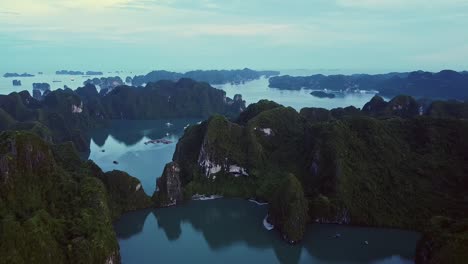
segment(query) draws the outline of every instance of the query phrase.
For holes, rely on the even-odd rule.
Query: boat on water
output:
[[[150,140],[144,143],[145,145],[152,144],[170,144],[174,142],[166,139],[161,138],[163,139],[158,139]]]
[[[172,126],[173,124],[169,122],[167,122],[166,125],[168,127]]]

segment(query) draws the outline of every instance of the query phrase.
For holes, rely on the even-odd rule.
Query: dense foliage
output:
[[[163,81],[149,84],[145,87],[117,86],[99,93],[94,85],[88,84],[74,91],[70,89],[59,89],[45,93],[34,98],[26,91],[12,93],[8,95],[0,95],[0,123],[0,130],[29,130],[39,135],[45,140],[56,143],[72,141],[80,152],[89,151],[89,130],[99,126],[105,125],[107,120],[114,119],[153,119],[187,117],[205,118],[215,113],[223,114],[227,116],[237,116],[245,107],[245,103],[240,95],[236,95],[234,100],[226,97],[225,91],[216,89],[205,83],[196,82],[189,79],[182,79],[177,82]]]
[[[304,196],[302,185],[294,175],[290,174],[285,177],[277,191],[277,193],[271,203],[269,210],[269,220],[282,231],[285,240],[291,243],[294,243],[302,239],[305,230],[308,217],[308,202]]]
[[[464,100],[468,99],[468,91],[466,88],[468,84],[468,74],[465,72],[457,72],[449,70],[445,70],[437,73],[418,71],[407,73],[394,73],[371,75],[364,74],[346,75],[334,75],[326,76],[321,74],[303,77],[283,76],[273,77],[269,79],[270,87],[275,88],[291,90],[297,90],[302,88],[319,90],[344,91],[369,90],[378,91],[384,96],[395,96],[401,94],[405,94],[417,97],[424,97],[438,99],[453,99]]]
[[[329,110],[314,108],[303,108],[300,113],[272,102],[264,100],[249,106],[234,123],[221,116],[215,116],[198,126],[191,127],[179,141],[174,159],[181,167],[181,178],[186,197],[198,193],[245,197],[253,197],[271,202],[270,217],[289,242],[299,241],[303,233],[302,224],[308,221],[327,223],[341,223],[410,229],[428,232],[429,219],[435,216],[447,216],[457,221],[468,218],[468,203],[465,198],[468,185],[468,122],[464,113],[456,111],[465,107],[463,103],[438,101],[426,106],[421,105],[409,96],[399,96],[388,102],[377,96],[361,110],[352,107]],[[467,248],[466,240],[456,240],[454,247]],[[303,215],[304,208],[309,208]]]
[[[149,206],[149,199],[140,187],[137,191],[138,180],[119,172],[103,173],[93,162],[82,162],[71,144],[59,145],[50,145],[33,134],[25,132],[2,132],[0,138],[0,263],[118,263],[120,259],[118,243],[111,222],[123,212]]]

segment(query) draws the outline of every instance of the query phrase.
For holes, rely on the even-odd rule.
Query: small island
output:
[[[61,71],[56,71],[56,75],[84,75],[84,72],[80,71],[73,71],[63,70],[59,70]]]
[[[33,88],[34,90],[38,90],[43,91],[50,90],[50,84],[46,83],[33,83]]]
[[[103,72],[97,71],[87,71],[86,74],[87,75],[91,76],[96,75],[103,75]]]
[[[147,83],[160,81],[161,80],[169,80],[176,81],[183,78],[187,78],[202,82],[206,82],[212,85],[220,85],[229,83],[233,84],[241,84],[246,82],[260,79],[263,76],[267,78],[281,74],[277,71],[256,71],[248,68],[233,70],[197,70],[183,73],[158,70],[160,71],[153,71],[145,75],[134,76],[132,80],[132,86],[141,86]]]
[[[468,74],[451,70],[443,70],[439,72],[414,71],[412,72],[393,72],[382,74],[327,75],[317,74],[309,76],[274,76],[269,79],[269,87],[284,90],[299,90],[303,89],[318,90],[326,90],[335,92],[354,93],[361,93],[366,92],[373,93],[377,92],[381,95],[388,97],[393,97],[401,94],[405,94],[416,97],[425,97],[433,99],[452,99],[465,101],[468,97],[468,90],[464,88],[468,82]]]
[[[89,84],[100,86],[100,88],[106,90],[110,90],[116,87],[124,84],[123,80],[118,76],[114,76],[116,77],[105,77],[89,79],[82,83],[85,85],[85,86]]]
[[[16,73],[6,73],[2,76],[6,78],[17,77],[34,77],[34,75],[27,73],[20,74]]]
[[[312,95],[319,98],[327,98],[331,99],[335,98],[335,94],[331,93],[329,93],[322,91],[314,91],[310,93]]]

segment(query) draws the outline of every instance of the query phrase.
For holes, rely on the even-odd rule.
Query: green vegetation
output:
[[[305,232],[306,224],[308,220],[308,202],[304,196],[304,193],[301,184],[294,175],[290,174],[284,178],[282,183],[277,192],[274,199],[273,199],[269,209],[269,220],[282,231],[285,239],[291,243],[297,242],[301,240]]]
[[[89,132],[93,128],[105,125],[109,119],[136,119],[140,120],[151,119],[187,117],[206,118],[215,113],[222,114],[229,117],[236,117],[245,107],[245,103],[239,94],[233,99],[227,98],[224,91],[213,88],[209,84],[188,79],[182,79],[176,82],[168,81],[161,81],[149,84],[144,87],[117,86],[104,89],[99,93],[94,85],[88,84],[74,91],[70,89],[61,89],[50,91],[40,96],[38,100],[25,91],[18,93],[14,92],[8,95],[0,95],[0,131],[11,130],[26,130],[37,134],[45,140],[56,144],[68,141],[72,141],[79,152],[88,152],[90,139]]]
[[[0,136],[0,256],[0,263],[118,263],[120,259],[118,243],[111,222],[123,212],[150,206],[149,199],[141,190],[135,191],[134,186],[140,183],[122,172],[103,173],[93,162],[84,162],[80,160],[72,144],[51,145],[30,132],[2,132]]]
[[[304,108],[299,115],[294,109],[284,107],[266,100],[250,106],[234,123],[220,116],[213,117],[203,124],[189,128],[178,144],[174,161],[180,163],[182,184],[186,198],[194,194],[216,194],[239,197],[253,197],[270,202],[271,219],[283,234],[286,240],[294,242],[301,239],[304,222],[339,223],[410,229],[429,233],[428,223],[431,218],[439,215],[449,217],[455,222],[468,218],[468,205],[465,192],[468,187],[468,121],[459,118],[459,113],[452,108],[453,102],[435,102],[433,106],[439,109],[437,118],[433,118],[433,109],[423,112],[415,100],[406,96],[400,96],[387,103],[376,96],[363,111],[353,108],[327,110],[312,108]],[[467,248],[466,240],[455,238],[453,248]],[[245,173],[239,174],[239,166]]]
[[[429,230],[419,244],[418,257],[417,255],[416,263],[428,263],[432,264],[441,263],[465,263],[468,258],[468,219],[463,219],[458,221],[445,217],[438,216],[431,219],[428,229]]]
[[[340,92],[360,92],[361,90],[374,91],[378,91],[381,95],[390,97],[405,94],[416,97],[423,97],[435,99],[451,99],[466,100],[468,97],[468,92],[466,88],[468,81],[468,75],[464,72],[458,72],[450,70],[444,70],[436,73],[420,71],[408,72],[401,73],[395,72],[384,74],[369,75],[365,74],[341,75],[329,75],[327,76],[320,74],[309,76],[277,76],[269,79],[269,86],[273,88],[292,90],[308,89],[319,90],[324,90]]]

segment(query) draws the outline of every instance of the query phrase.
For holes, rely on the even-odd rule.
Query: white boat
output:
[[[172,126],[173,124],[169,122],[167,122],[166,125],[168,127]]]

